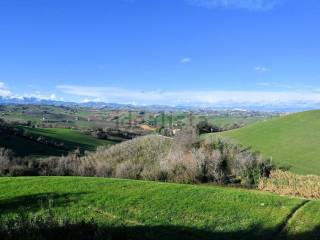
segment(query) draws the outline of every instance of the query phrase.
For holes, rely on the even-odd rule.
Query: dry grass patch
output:
[[[311,199],[320,199],[320,176],[310,175],[300,175],[285,171],[280,170],[276,170],[271,172],[270,178],[262,178],[259,183],[259,189],[262,190],[284,195],[296,196]]]

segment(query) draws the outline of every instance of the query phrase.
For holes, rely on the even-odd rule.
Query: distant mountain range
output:
[[[320,103],[313,104],[311,105],[307,103],[301,102],[294,104],[296,105],[284,104],[275,105],[253,104],[240,104],[236,103],[213,105],[196,104],[188,105],[171,106],[159,105],[137,105],[116,103],[94,102],[85,102],[81,103],[42,99],[31,97],[15,98],[9,97],[0,97],[0,104],[4,105],[8,104],[31,105],[52,105],[56,106],[77,107],[99,108],[122,109],[143,109],[153,111],[184,111],[219,110],[234,110],[234,109],[246,111],[246,110],[250,111],[279,112],[294,112],[317,109],[320,109]]]

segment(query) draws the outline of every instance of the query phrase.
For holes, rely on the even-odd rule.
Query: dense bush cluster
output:
[[[89,134],[94,137],[99,139],[112,140],[119,140],[117,141],[126,140],[130,140],[137,137],[142,136],[147,134],[147,132],[140,128],[131,129],[131,131],[125,129],[113,128],[108,128],[104,129],[102,128],[98,128],[87,132]]]
[[[30,159],[24,158],[15,157],[13,152],[10,150],[2,148],[0,148],[0,176],[35,176],[40,175],[40,172],[37,166],[39,161]]]
[[[268,176],[271,169],[270,164],[263,160],[259,154],[253,153],[223,138],[214,136],[205,140],[200,140],[197,131],[193,128],[187,128],[180,132],[173,138],[156,135],[150,135],[138,138],[109,147],[100,147],[94,152],[86,152],[82,157],[79,151],[75,151],[66,156],[58,157],[52,157],[34,160],[22,159],[17,160],[5,150],[0,150],[0,174],[13,176],[22,175],[55,175],[66,176],[70,175],[108,177],[137,179],[163,181],[185,183],[206,183],[211,182],[223,184],[228,183],[240,183],[248,185],[257,184],[258,180],[262,177]]]

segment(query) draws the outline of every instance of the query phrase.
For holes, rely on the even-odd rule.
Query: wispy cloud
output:
[[[267,67],[261,66],[256,66],[255,68],[254,66],[254,71],[261,73],[263,73],[271,71],[271,69]]]
[[[55,100],[60,101],[58,100],[63,100],[63,98],[58,98],[55,93],[47,94],[42,94],[39,92],[35,92],[37,93],[28,93],[20,95],[16,95],[13,97],[20,98],[36,98],[42,100]]]
[[[186,1],[190,4],[203,7],[212,8],[237,8],[251,10],[263,11],[272,9],[276,6],[282,3],[285,0],[184,0]]]
[[[192,61],[192,59],[188,57],[184,58],[183,58],[179,61],[183,64],[184,64],[188,63]]]
[[[11,96],[12,95],[11,91],[7,88],[4,82],[0,82],[0,96],[5,97]]]
[[[14,93],[8,88],[4,82],[0,82],[0,97],[11,98],[23,99],[24,98],[35,98],[43,100],[62,100],[62,98],[58,98],[55,93],[44,94],[38,91],[27,93],[20,94],[16,93]]]
[[[69,99],[83,99],[84,102],[95,101],[111,102],[129,104],[148,105],[152,104],[177,106],[178,105],[201,106],[213,106],[217,107],[226,106],[243,106],[243,107],[256,105],[263,106],[289,106],[294,107],[303,105],[306,106],[320,106],[320,89],[310,86],[296,86],[273,82],[263,82],[256,84],[267,89],[262,91],[255,90],[233,91],[210,90],[202,91],[197,90],[179,91],[163,91],[159,90],[149,91],[126,89],[114,87],[85,86],[77,85],[60,85],[56,87],[56,93],[31,92],[32,93],[19,94],[11,92],[3,82],[0,82],[0,96],[11,98],[23,98],[34,97],[39,99],[54,100],[64,100],[57,96],[57,92],[59,96],[63,96]],[[269,90],[273,88],[275,90]]]
[[[315,87],[311,85],[298,83],[287,82],[279,81],[280,82],[274,81],[266,81],[262,82],[258,82],[256,85],[256,86],[264,88],[282,90],[289,91],[302,92],[300,91],[314,93],[319,93],[319,88]]]
[[[288,89],[303,90],[307,89],[303,86],[296,86],[288,84],[286,84],[279,82],[260,82],[255,85],[262,87],[277,88]]]
[[[217,91],[145,91],[133,90],[111,87],[94,87],[70,85],[62,85],[56,87],[63,93],[85,98],[88,101],[99,101],[123,103],[150,104],[179,105],[229,105],[233,104],[242,105],[251,105],[249,104],[266,105],[289,104],[293,105],[302,103],[311,104],[320,104],[320,93],[312,92],[308,92],[286,91]]]

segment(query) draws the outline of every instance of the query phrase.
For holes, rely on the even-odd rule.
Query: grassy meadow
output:
[[[319,236],[320,232],[316,229],[318,222],[312,212],[320,207],[320,202],[278,196],[253,190],[249,190],[210,186],[186,185],[115,179],[72,177],[24,177],[20,178],[0,178],[0,214],[1,218],[12,216],[23,209],[24,214],[45,214],[44,209],[50,207],[56,216],[67,217],[73,222],[88,221],[92,219],[112,235],[121,232],[122,239],[231,239],[235,238],[240,239],[314,239],[309,236]]]
[[[72,149],[78,146],[84,150],[89,150],[93,151],[94,150],[99,146],[104,145],[108,145],[114,143],[113,141],[97,139],[89,135],[87,135],[79,131],[70,129],[58,128],[28,128],[24,127],[25,130],[30,133],[37,136],[42,136],[58,140],[64,142],[67,147]]]
[[[271,158],[276,165],[287,168],[296,173],[303,174],[320,174],[320,150],[319,146],[320,132],[320,111],[308,111],[289,115],[253,124],[242,128],[221,133],[223,136],[228,137],[245,146],[252,147],[252,149],[261,152],[265,158]]]
[[[79,131],[70,129],[58,128],[31,128],[23,127],[28,133],[36,137],[46,137],[44,138],[55,140],[64,144],[63,149],[52,146],[47,144],[43,144],[39,142],[31,140],[27,138],[20,136],[5,134],[0,134],[0,142],[1,146],[10,149],[14,151],[16,155],[21,156],[59,156],[67,153],[78,148],[78,147],[83,151],[93,151],[99,146],[114,144],[115,142],[107,140],[101,140],[85,134]]]

